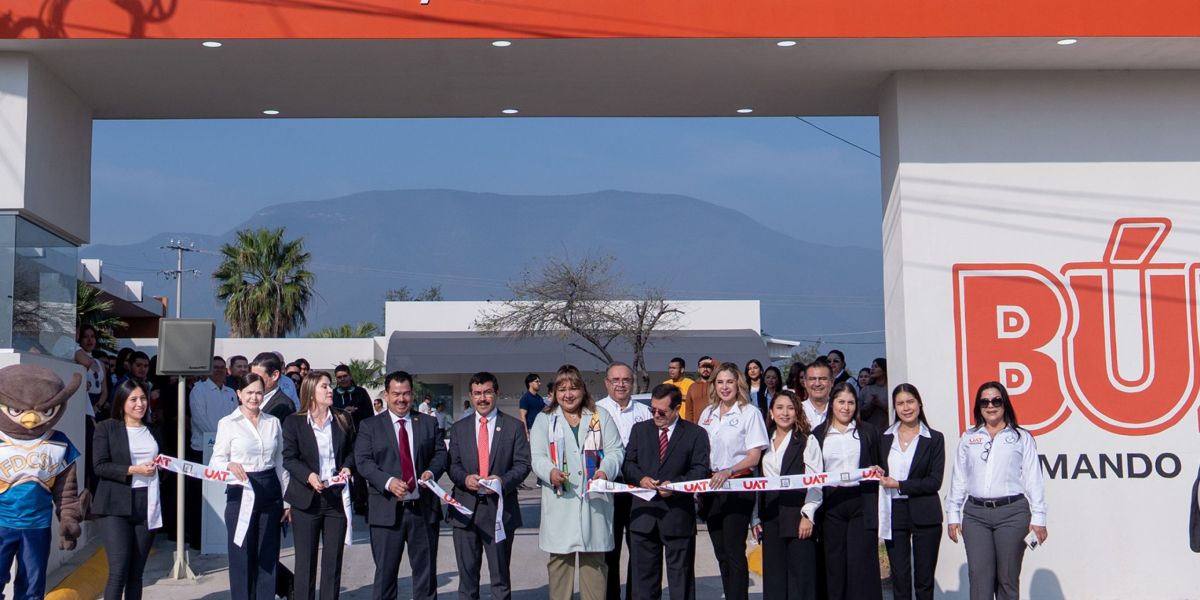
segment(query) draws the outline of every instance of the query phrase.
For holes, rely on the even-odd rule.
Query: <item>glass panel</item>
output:
[[[17,218],[14,214],[0,215],[0,348],[12,348],[13,330],[13,294],[15,243],[15,226]]]
[[[16,218],[15,243],[12,247],[12,346],[15,350],[47,354],[66,359],[70,359],[75,349],[76,293],[76,278],[78,270],[78,251],[76,246],[25,219]]]

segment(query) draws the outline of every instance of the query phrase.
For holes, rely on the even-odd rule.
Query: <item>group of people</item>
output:
[[[517,493],[532,470],[541,492],[539,547],[548,554],[549,598],[565,600],[573,595],[577,578],[583,599],[662,597],[663,559],[671,599],[694,599],[697,518],[706,524],[727,600],[748,597],[747,537],[761,540],[765,598],[880,598],[879,539],[886,541],[894,598],[931,598],[944,514],[949,539],[966,543],[972,598],[1016,598],[1021,561],[1029,540],[1045,541],[1045,502],[1033,436],[1020,427],[1004,386],[993,381],[979,386],[973,424],[960,441],[944,511],[939,496],[945,465],[945,438],[927,424],[919,391],[909,383],[896,386],[888,398],[894,421],[879,428],[864,405],[874,386],[886,386],[886,360],[875,360],[870,380],[849,377],[839,351],[788,374],[753,361],[743,366],[702,357],[695,382],[685,377],[683,359],[672,360],[667,381],[653,388],[648,404],[632,400],[634,371],[619,361],[606,369],[604,399],[594,400],[579,369],[566,364],[555,373],[548,399],[537,397],[538,376],[525,381],[537,404],[522,400],[519,418],[498,410],[499,379],[487,372],[469,379],[469,412],[454,422],[425,413],[416,403],[413,375],[398,370],[386,376],[381,411],[347,384],[348,370],[331,374],[309,369],[295,386],[295,402],[284,388],[291,380],[277,354],[260,353],[239,376],[226,373],[224,361],[215,357],[212,376],[191,388],[192,453],[199,433],[216,433],[210,469],[231,473],[226,510],[231,598],[274,598],[282,527],[289,522],[294,532],[296,598],[337,598],[356,485],[362,485],[375,567],[373,598],[396,599],[399,565],[407,549],[415,598],[435,598],[439,526],[450,521],[461,597],[478,598],[483,561],[487,560],[492,598],[510,598],[513,538],[523,524]],[[111,568],[105,598],[140,598],[142,568],[164,511],[154,458],[162,445],[154,427],[152,387],[133,376],[111,386],[107,415],[96,423],[91,460],[98,480],[92,512],[99,518]],[[796,490],[691,494],[667,487],[671,482],[704,481],[714,490],[733,478],[852,472],[869,468],[874,476],[862,481]],[[591,481],[622,482],[650,493],[588,493]],[[452,483],[453,509],[435,491],[443,475]],[[623,548],[629,552],[628,571],[621,573]]]

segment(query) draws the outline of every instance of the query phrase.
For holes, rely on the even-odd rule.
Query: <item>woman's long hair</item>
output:
[[[332,386],[333,380],[330,374],[324,371],[310,371],[308,375],[304,377],[299,388],[299,393],[301,405],[297,414],[307,416],[316,401],[317,388],[322,380],[328,381]],[[350,431],[351,420],[345,412],[330,406],[329,410],[341,428],[345,431]]]
[[[796,423],[792,430],[792,436],[793,440],[799,440],[808,436],[811,432],[811,425],[797,395],[789,391],[779,391],[770,404],[772,410],[777,402],[784,400],[791,403],[796,416]],[[777,428],[773,416],[769,421],[767,427],[769,436],[773,435]]]
[[[757,365],[759,372],[759,385],[761,390],[763,383],[763,377],[765,373],[762,363],[756,359],[751,359],[746,364],[743,371],[747,384],[748,389],[752,381],[749,375],[749,368],[751,364]]]
[[[918,416],[919,422],[923,424],[928,428],[930,427],[923,409],[923,401],[917,388],[913,385],[909,383],[901,383],[896,386],[892,393],[893,412],[896,413],[896,399],[899,393],[907,393],[913,396],[918,403],[919,409]],[[896,415],[894,422],[899,423],[901,419]]]
[[[125,404],[132,393],[136,390],[141,390],[146,397],[147,409],[141,420],[144,425],[148,425],[150,416],[149,399],[150,391],[144,383],[131,379],[127,379],[114,389],[113,403],[110,409],[110,414],[112,418],[123,422]]]
[[[570,384],[582,391],[582,406],[590,411],[595,412],[595,403],[589,392],[578,368],[571,364],[567,364],[560,367],[556,373],[553,384],[553,389],[550,402],[544,410],[544,412],[550,413],[559,407],[558,396],[565,384]]]
[[[981,404],[983,392],[988,389],[994,389],[998,391],[1003,402],[1004,416],[1005,423],[1013,428],[1019,436],[1021,431],[1014,408],[1012,404],[1007,390],[1001,383],[994,381],[991,381],[981,384],[976,393],[973,413],[974,421],[974,427],[977,429],[984,427],[985,423],[982,413],[982,408]]]
[[[709,406],[716,406],[720,401],[719,397],[716,390],[716,381],[722,373],[731,373],[735,378],[737,389],[737,394],[736,401],[739,406],[743,406],[749,403],[749,394],[748,387],[745,376],[736,363],[726,362],[721,364],[714,374],[712,382],[708,389],[709,401]]]
[[[762,379],[762,387],[760,387],[760,393],[767,390],[766,375],[773,372],[775,375],[778,382],[778,388],[769,391],[772,393],[772,397],[776,396],[783,391],[784,381],[780,370],[774,366],[770,366],[763,372]]]
[[[859,417],[858,406],[858,397],[854,387],[847,381],[844,381],[835,385],[830,392],[829,399],[826,409],[825,422],[825,426],[822,432],[821,441],[823,446],[825,437],[835,420],[833,411],[835,402],[840,394],[848,394],[854,402],[854,416],[852,421],[855,426],[854,438],[858,440],[858,431],[862,424]]]

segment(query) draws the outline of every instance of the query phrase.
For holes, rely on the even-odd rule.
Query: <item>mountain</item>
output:
[[[172,239],[186,239],[199,251],[185,255],[185,268],[200,270],[199,277],[184,279],[184,316],[217,319],[220,336],[228,333],[210,276],[219,262],[217,250],[243,228],[285,227],[287,238],[303,237],[316,277],[317,299],[308,312],[308,330],[366,320],[382,323],[384,292],[404,285],[416,292],[437,283],[448,300],[506,299],[506,283],[549,256],[611,255],[628,282],[665,288],[676,299],[761,299],[764,329],[780,338],[883,329],[881,254],[874,250],[813,244],[772,230],[743,213],[684,196],[613,191],[557,196],[522,196],[443,190],[368,191],[329,200],[286,203],[267,207],[219,237],[168,231],[137,244],[85,246],[80,257],[104,259],[106,269],[125,279],[145,281],[147,294],[174,297],[174,285],[156,272],[175,268],[175,254],[161,249]],[[855,367],[882,353],[882,343],[844,345]],[[858,340],[883,340],[880,332],[864,336],[824,338],[833,345]],[[805,224],[779,227],[802,232]],[[862,234],[848,231],[847,240]]]

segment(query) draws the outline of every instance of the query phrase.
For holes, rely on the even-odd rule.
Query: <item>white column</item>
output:
[[[1200,263],[1200,72],[1040,72],[898,73],[886,85],[880,108],[883,158],[885,303],[891,384],[909,381],[921,389],[930,423],[947,436],[946,494],[961,426],[970,421],[975,389],[984,380],[1002,380],[1011,388],[1019,421],[1035,431],[1047,484],[1049,542],[1025,557],[1021,597],[1114,598],[1172,598],[1195,594],[1200,578],[1187,536],[1189,501],[1196,476],[1198,359],[1195,264]],[[936,581],[949,598],[966,598],[968,587],[963,547],[943,540]]]

